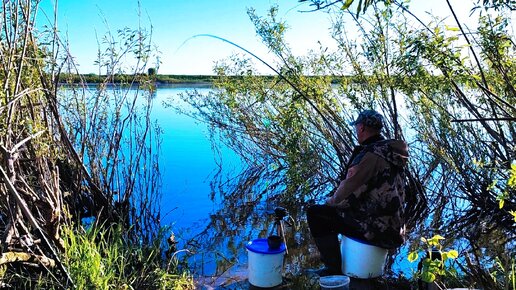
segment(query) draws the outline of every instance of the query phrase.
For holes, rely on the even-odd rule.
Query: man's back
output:
[[[349,193],[340,192],[348,197],[344,201],[336,205],[340,210],[341,214],[356,220],[360,226],[364,238],[371,244],[385,248],[395,248],[403,243],[403,238],[401,232],[403,225],[404,179],[404,170],[408,157],[407,146],[403,141],[395,140],[378,140],[378,141],[365,145],[357,156],[351,162],[350,169],[351,175],[344,182],[350,183],[342,187],[353,191]]]

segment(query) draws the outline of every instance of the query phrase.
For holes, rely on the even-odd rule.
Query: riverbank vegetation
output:
[[[150,81],[157,86],[164,85],[164,86],[168,85],[181,84],[186,85],[205,84],[210,85],[217,81],[218,77],[217,75],[168,75],[144,73],[136,75],[128,74],[130,75],[118,74],[112,76],[93,74],[77,74],[61,73],[59,77],[62,85],[73,84],[98,84],[103,83],[107,79],[116,84],[126,83],[128,79],[134,79],[134,84],[146,83]],[[352,76],[332,77],[332,83],[339,83],[346,79],[351,82],[355,81]],[[275,81],[275,77],[271,75],[257,75],[255,78],[271,82]],[[244,75],[225,76],[236,80],[245,78]],[[319,76],[308,76],[306,77],[319,78]],[[403,78],[403,75],[398,77]]]
[[[215,83],[217,90],[206,96],[194,91],[184,95],[184,99],[197,109],[192,115],[208,122],[249,164],[249,169],[233,181],[235,190],[214,186],[223,198],[223,210],[213,217],[211,226],[218,232],[227,232],[245,239],[267,231],[268,224],[264,222],[263,214],[273,203],[288,208],[296,223],[288,238],[290,271],[297,275],[310,264],[304,254],[311,244],[302,209],[311,203],[320,201],[335,189],[342,177],[346,163],[355,142],[349,123],[360,110],[371,108],[381,111],[387,118],[387,137],[405,139],[410,147],[410,167],[408,171],[406,210],[408,240],[407,245],[391,257],[390,264],[411,257],[415,278],[445,286],[457,286],[490,289],[515,289],[516,158],[516,72],[514,32],[511,28],[511,13],[515,7],[508,1],[478,1],[478,7],[471,12],[478,20],[475,27],[466,27],[448,2],[453,18],[451,23],[435,17],[426,23],[412,13],[405,1],[357,1],[369,6],[366,12],[359,8],[360,14],[341,8],[354,1],[309,1],[317,9],[327,9],[334,20],[331,34],[337,45],[334,51],[325,47],[302,57],[293,54],[284,36],[288,26],[278,15],[278,7],[273,7],[267,16],[261,16],[251,9],[249,15],[258,36],[276,57],[276,63],[270,64],[276,75],[273,82],[257,77],[254,63],[262,60],[239,55],[219,63],[215,70],[219,76]],[[441,251],[449,256],[433,263],[425,257],[426,250],[419,252],[421,241],[435,241]],[[355,82],[343,77],[336,86],[332,79],[351,75]],[[218,185],[227,185],[230,181],[220,178]],[[424,266],[418,272],[418,261]]]
[[[183,96],[195,109],[194,116],[207,122],[247,163],[249,168],[232,180],[218,175],[211,185],[223,197],[221,211],[211,216],[210,233],[199,234],[207,245],[220,241],[236,252],[240,244],[270,230],[272,220],[266,219],[268,209],[278,204],[287,208],[293,221],[288,233],[287,275],[303,282],[302,269],[313,266],[316,261],[308,254],[311,243],[304,216],[304,207],[319,201],[334,190],[343,175],[345,164],[355,142],[349,122],[362,109],[375,108],[387,116],[387,137],[405,139],[410,145],[411,160],[407,183],[408,194],[406,212],[409,239],[405,247],[390,257],[389,266],[408,258],[423,265],[414,277],[440,285],[481,287],[485,289],[515,289],[516,164],[515,159],[516,73],[514,33],[510,28],[511,2],[479,1],[477,28],[463,26],[461,20],[445,25],[439,18],[427,23],[414,16],[404,1],[361,1],[360,15],[339,7],[340,1],[311,1],[316,9],[328,9],[335,21],[331,31],[338,47],[334,51],[323,48],[304,57],[294,55],[284,37],[287,27],[273,7],[267,17],[248,11],[257,33],[277,60],[272,77],[258,76],[251,58],[235,56],[216,65],[217,77],[158,76],[150,32],[143,27],[123,29],[103,37],[97,63],[105,75],[80,75],[53,22],[46,30],[35,24],[38,1],[4,1],[2,5],[0,92],[0,212],[1,245],[0,274],[2,286],[16,288],[145,289],[194,288],[192,278],[175,257],[174,243],[162,245],[166,233],[161,229],[159,208],[160,192],[160,127],[149,119],[155,82],[210,81],[216,89],[207,97],[194,90]],[[424,258],[433,245],[448,256],[433,264]],[[227,258],[216,266],[224,273],[236,260]],[[131,59],[131,66],[124,66],[120,59]],[[93,89],[84,85],[90,80],[97,84]],[[406,281],[391,270],[391,276]]]
[[[211,84],[216,79],[216,75],[176,75],[150,74],[147,72],[136,75],[130,74],[116,74],[112,76],[111,82],[119,84],[125,82],[129,79],[133,79],[137,85],[141,82],[144,83],[152,79],[153,84],[160,85],[187,84]],[[63,80],[63,84],[98,84],[104,82],[108,76],[106,75],[90,74],[62,73],[59,78]]]
[[[98,65],[107,73],[101,84],[110,83],[112,92],[107,92],[106,86],[100,85],[93,89],[73,84],[64,90],[60,87],[62,72],[69,76],[76,72],[76,68],[55,23],[35,25],[39,1],[2,1],[0,55],[1,59],[0,80],[2,87],[0,98],[0,222],[1,237],[0,280],[2,287],[21,289],[67,289],[71,288],[88,289],[192,289],[193,281],[187,272],[181,272],[173,253],[166,256],[159,214],[160,180],[158,157],[160,146],[160,128],[148,118],[152,105],[152,91],[142,86],[137,90],[127,89],[137,76],[141,76],[152,59],[151,32],[142,27],[121,30],[115,35],[108,33],[99,48]],[[125,74],[127,78],[113,82],[115,72]],[[133,65],[125,67],[120,58],[130,59]],[[149,82],[139,77],[140,82]]]

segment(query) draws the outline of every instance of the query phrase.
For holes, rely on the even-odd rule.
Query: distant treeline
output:
[[[91,73],[89,74],[72,74],[62,73],[60,76],[60,82],[63,83],[106,83],[104,82],[113,83],[122,83],[134,80],[137,84],[141,81],[152,81],[158,84],[166,84],[189,83],[212,83],[217,76],[209,75],[159,75],[161,74],[153,75],[142,74],[135,77],[134,75],[118,74],[106,76],[107,75],[99,75]]]
[[[193,84],[198,83],[213,83],[220,76],[212,75],[173,75],[157,74],[153,75],[145,74],[136,75],[117,74],[108,76],[104,75],[99,75],[91,73],[89,74],[74,74],[60,73],[60,83],[89,83],[93,84],[104,83],[125,83],[134,81],[134,83],[147,82],[151,81],[158,85],[163,84],[174,84],[189,83]],[[339,83],[344,79],[355,82],[360,81],[351,76],[332,76],[332,83]],[[264,78],[272,80],[276,79],[278,76],[265,75],[263,76],[252,76],[259,78]],[[237,79],[239,78],[250,77],[248,76],[231,76],[229,77]],[[314,78],[318,78],[315,75]]]

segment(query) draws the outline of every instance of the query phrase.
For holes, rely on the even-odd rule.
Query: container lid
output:
[[[349,284],[351,279],[347,276],[343,275],[332,275],[334,276],[330,276],[320,277],[319,282],[319,283],[321,287],[330,288],[337,288],[345,286]]]
[[[247,243],[246,247],[249,251],[262,254],[276,254],[284,252],[286,248],[284,243],[281,243],[280,247],[277,249],[269,249],[267,239],[263,238],[261,239],[256,239]]]

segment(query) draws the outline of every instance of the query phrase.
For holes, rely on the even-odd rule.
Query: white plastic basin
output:
[[[350,281],[349,277],[341,275],[333,275],[335,276],[330,276],[320,277],[319,282],[319,283],[321,290],[349,290],[349,285]]]

